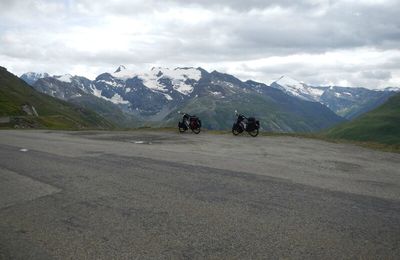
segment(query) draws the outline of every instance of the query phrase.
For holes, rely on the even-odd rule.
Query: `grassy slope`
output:
[[[214,129],[230,129],[236,118],[234,112],[236,109],[241,113],[248,116],[254,116],[259,119],[263,130],[278,132],[310,132],[321,129],[317,127],[320,122],[314,122],[316,117],[309,116],[305,113],[298,111],[293,111],[285,110],[283,106],[278,104],[274,100],[254,94],[243,94],[238,96],[232,97],[228,100],[209,97],[205,97],[197,98],[192,100],[180,109],[184,112],[192,114],[193,113],[200,117],[205,128]],[[174,112],[170,114],[166,126],[175,126],[181,116]]]
[[[77,107],[66,102],[59,100],[38,92],[16,76],[8,72],[4,68],[0,67],[0,116],[24,116],[25,114],[20,107],[24,104],[28,104],[34,106],[39,114],[38,118],[29,117],[29,120],[33,120],[45,127],[51,128],[62,129],[102,128],[110,128],[114,126],[102,117],[89,110]]]
[[[400,94],[397,94],[389,99],[388,101],[379,107],[361,116],[350,122],[342,124],[327,131],[324,135],[331,138],[359,141],[367,141],[380,143],[388,145],[400,145]]]
[[[139,127],[141,124],[140,120],[132,115],[125,113],[116,105],[110,102],[100,98],[90,95],[82,95],[81,97],[75,98],[69,100],[70,103],[75,104],[80,107],[95,111],[100,115],[110,122],[111,122],[115,125],[120,128],[128,128]]]

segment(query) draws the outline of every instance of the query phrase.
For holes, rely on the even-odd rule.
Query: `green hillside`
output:
[[[141,126],[142,122],[134,116],[123,112],[118,106],[114,104],[109,101],[99,98],[95,96],[86,94],[79,97],[73,98],[67,101],[69,102],[83,108],[94,111],[119,128],[132,128]]]
[[[361,116],[350,122],[345,123],[331,129],[325,133],[326,136],[337,139],[344,139],[358,141],[368,141],[391,145],[400,145],[400,94],[397,94],[389,99],[388,101],[379,107]]]
[[[37,127],[64,129],[111,128],[114,126],[102,117],[90,110],[79,107],[38,92],[19,78],[9,72],[4,68],[0,66],[0,117],[6,117],[17,118],[19,123],[30,125]],[[24,104],[32,113],[34,109],[39,116],[35,116],[23,109]]]
[[[183,112],[196,115],[200,117],[205,128],[212,129],[230,129],[236,118],[234,112],[236,110],[241,113],[248,116],[253,116],[260,120],[262,130],[274,132],[312,132],[334,124],[330,122],[337,122],[341,119],[327,109],[328,113],[323,113],[326,111],[319,111],[315,112],[311,115],[307,112],[315,109],[320,109],[320,105],[312,102],[303,102],[301,105],[293,104],[294,108],[290,109],[276,98],[268,98],[252,93],[241,93],[239,94],[230,96],[229,99],[222,99],[210,96],[195,98],[179,109]],[[167,126],[175,126],[181,117],[175,110],[167,118]],[[301,111],[302,106],[305,111]],[[333,115],[333,119],[328,117]],[[308,105],[312,107],[305,107]]]

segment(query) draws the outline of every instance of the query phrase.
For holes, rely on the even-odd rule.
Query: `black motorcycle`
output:
[[[252,137],[256,137],[259,133],[260,124],[258,120],[257,120],[253,117],[248,118],[241,114],[240,113],[239,115],[237,111],[235,111],[237,118],[236,122],[234,123],[232,127],[232,131],[233,135],[238,135],[244,131],[247,131]]]
[[[178,112],[179,114],[183,114],[182,122],[179,122],[178,125],[179,132],[183,133],[189,129],[191,129],[193,133],[198,134],[200,133],[201,129],[201,121],[198,117],[193,115],[193,116],[186,113],[181,113],[179,110]]]

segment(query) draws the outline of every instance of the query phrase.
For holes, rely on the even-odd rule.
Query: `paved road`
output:
[[[400,155],[370,150],[350,145],[328,143],[320,141],[287,137],[255,137],[205,134],[197,135],[168,132],[82,132],[14,131],[0,131],[0,259],[260,259],[273,258],[318,259],[397,259],[400,255]]]

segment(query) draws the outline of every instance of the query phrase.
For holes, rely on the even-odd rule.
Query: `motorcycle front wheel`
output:
[[[178,125],[179,132],[182,133],[186,131],[187,129],[184,124],[179,122]]]
[[[257,127],[255,130],[247,132],[253,137],[255,137],[259,134],[259,130]]]
[[[239,129],[237,125],[235,125],[232,127],[232,131],[233,135],[237,136],[238,135],[242,132],[239,131]]]

